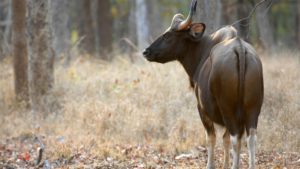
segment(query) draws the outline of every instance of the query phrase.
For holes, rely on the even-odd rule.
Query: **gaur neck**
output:
[[[187,47],[187,49],[183,57],[182,57],[178,59],[179,61],[183,66],[185,70],[189,76],[190,80],[192,80],[198,71],[196,70],[200,70],[204,63],[206,61],[210,54],[210,52],[212,48],[217,42],[214,42],[211,36],[203,36],[200,41],[196,43],[194,42],[190,43]]]

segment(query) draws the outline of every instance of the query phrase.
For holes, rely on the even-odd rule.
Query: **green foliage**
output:
[[[131,6],[130,5],[130,1],[126,0],[111,0],[112,10],[111,9],[113,16],[114,19],[118,19],[123,17],[127,15],[130,11]]]
[[[297,28],[296,21],[295,23],[297,16],[297,2],[289,1],[291,2],[285,1],[279,1],[272,6],[270,14],[272,20],[274,24],[274,29],[276,38],[280,40],[282,39],[285,40],[288,38],[291,39],[296,38],[297,35],[296,34],[295,28]]]

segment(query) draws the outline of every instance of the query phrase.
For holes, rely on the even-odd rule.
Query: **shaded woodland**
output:
[[[53,43],[57,58],[61,55],[69,55],[72,48],[77,48],[80,52],[85,53],[107,60],[113,59],[112,51],[130,53],[138,48],[141,49],[148,43],[159,35],[163,31],[167,28],[173,15],[178,12],[186,13],[190,2],[177,0],[176,1],[164,0],[160,1],[156,0],[150,1],[140,0],[134,1],[118,0],[104,1],[90,0],[84,1],[80,0],[68,1],[63,1],[55,0],[50,2],[48,9],[49,25],[52,29]],[[264,49],[274,46],[287,47],[291,48],[299,46],[299,16],[300,6],[298,1],[294,0],[283,1],[275,0],[267,0],[261,5],[260,5],[251,18],[242,21],[234,25],[239,31],[242,36],[255,44],[259,44]],[[257,0],[240,0],[214,1],[200,0],[198,6],[200,11],[198,15],[197,21],[204,22],[208,27],[207,33],[213,32],[221,26],[231,24],[238,20],[248,16],[256,3],[261,2]],[[0,22],[1,58],[11,55],[12,49],[11,45],[12,41],[13,5],[12,0],[4,0],[0,2]],[[27,15],[27,21],[31,17]]]

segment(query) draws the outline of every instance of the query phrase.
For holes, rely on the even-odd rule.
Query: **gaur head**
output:
[[[170,27],[147,48],[145,50],[143,53],[144,57],[149,61],[164,63],[176,60],[183,56],[188,47],[192,43],[197,43],[201,39],[203,34],[205,30],[205,24],[201,23],[192,23],[192,18],[196,11],[197,1],[193,0],[191,4],[191,8],[188,17],[184,20],[183,14],[177,14],[174,16]]]

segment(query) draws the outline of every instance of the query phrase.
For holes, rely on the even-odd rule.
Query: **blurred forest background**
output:
[[[193,93],[188,87],[188,79],[183,69],[176,62],[164,65],[145,62],[141,54],[142,50],[169,27],[174,14],[179,13],[188,14],[190,0],[0,0],[0,167],[17,164],[23,168],[31,167],[38,155],[34,149],[40,147],[45,148],[44,165],[48,159],[52,166],[61,167],[65,165],[77,164],[76,160],[93,163],[98,160],[88,161],[91,155],[107,162],[102,165],[113,164],[117,168],[124,166],[132,168],[142,165],[153,165],[156,169],[159,164],[167,168],[179,165],[184,168],[190,168],[184,164],[173,162],[175,156],[185,152],[192,152],[190,159],[195,160],[188,164],[203,168],[205,161],[205,134],[197,112],[196,103]],[[202,22],[207,25],[206,34],[210,34],[225,25],[232,24],[238,29],[239,35],[252,44],[257,50],[263,61],[265,81],[265,99],[258,129],[259,168],[267,168],[289,164],[300,168],[300,120],[299,116],[300,106],[300,58],[299,54],[300,38],[300,0],[266,0],[250,15],[255,5],[260,0],[198,0],[198,7],[194,22]],[[150,151],[148,145],[154,145],[154,151]],[[250,17],[239,22],[235,22],[246,17]],[[221,156],[217,165],[221,163]],[[247,159],[245,154],[242,159]]]
[[[74,47],[83,53],[86,53],[102,59],[109,60],[113,58],[112,51],[119,53],[125,52],[129,54],[134,51],[141,50],[150,42],[162,33],[169,25],[174,14],[179,12],[187,15],[190,0],[153,0],[149,1],[143,0],[132,1],[128,0],[106,0],[102,1],[92,0],[81,0],[65,1],[53,0],[48,7],[48,21],[53,33],[53,44],[57,58],[62,54],[68,56]],[[257,10],[251,18],[235,25],[242,37],[264,49],[269,49],[275,47],[281,47],[294,48],[299,46],[300,40],[299,30],[300,24],[300,2],[296,0],[266,0]],[[248,16],[258,0],[219,0],[213,1],[203,0],[199,0],[199,12],[196,21],[203,22],[208,25],[208,34],[225,25],[231,24],[240,19]],[[1,0],[0,5],[0,53],[1,59],[12,55],[12,27],[13,15],[12,0]]]

